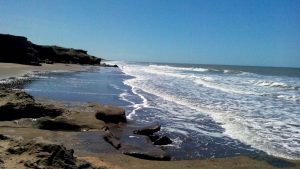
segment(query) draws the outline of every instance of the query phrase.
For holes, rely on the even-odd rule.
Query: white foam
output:
[[[162,75],[175,77],[182,78],[186,78],[187,76],[187,75],[179,73],[170,72],[161,70],[151,69],[146,69],[145,72],[149,73]]]
[[[231,73],[233,71],[229,70],[224,70],[224,73]]]
[[[273,87],[277,88],[275,87],[282,88],[293,88],[293,87],[283,82],[272,81],[258,80],[257,81],[253,80],[252,83],[257,86],[266,87]]]
[[[0,84],[5,84],[9,82],[11,80],[7,79],[2,79],[4,80],[0,80]]]
[[[123,100],[127,101],[133,104],[133,108],[134,108],[131,113],[130,113],[126,116],[127,118],[132,120],[136,113],[136,111],[140,110],[140,109],[148,107],[148,100],[142,95],[138,93],[136,88],[134,87],[130,88],[132,89],[132,93],[136,94],[138,96],[142,99],[142,103],[137,104],[128,100],[127,98],[126,100],[124,96],[123,99]],[[129,85],[129,81],[131,80],[127,80],[123,82],[125,85]]]
[[[225,134],[244,143],[273,155],[280,157],[292,159],[300,159],[300,139],[299,126],[295,125],[289,125],[290,121],[299,125],[300,121],[299,115],[295,113],[297,104],[290,102],[288,104],[279,102],[273,98],[269,96],[267,92],[274,92],[271,90],[263,88],[259,85],[266,85],[272,87],[284,86],[288,83],[281,84],[276,81],[266,84],[260,80],[261,84],[255,85],[258,81],[254,78],[265,78],[263,77],[246,76],[244,77],[232,75],[217,76],[185,74],[181,72],[176,72],[172,70],[162,70],[156,66],[148,68],[142,67],[125,65],[121,68],[124,73],[136,77],[125,81],[125,84],[130,86],[136,90],[135,94],[139,94],[138,90],[152,94],[168,102],[164,104],[157,103],[173,112],[173,108],[178,105],[181,105],[194,110],[194,116],[200,112],[210,116],[225,129]],[[182,125],[188,119],[193,117],[193,112],[184,112],[184,114],[178,114],[174,113],[176,119],[183,118]],[[277,98],[296,99],[300,95],[293,93],[278,94]],[[182,134],[189,134],[183,129],[179,129],[183,126],[178,126],[174,125],[173,127],[168,127],[167,130],[175,132],[182,132]],[[208,135],[213,135],[213,132],[206,132],[200,129],[196,126],[184,126],[187,128],[204,133]],[[195,87],[192,82],[208,88]],[[267,97],[263,99],[258,98],[262,96]],[[219,90],[225,92],[220,94]],[[213,136],[218,137],[218,133]],[[224,135],[219,134],[219,138]],[[269,80],[264,81],[269,83]]]
[[[224,92],[230,93],[245,94],[250,95],[259,94],[251,91],[248,91],[236,88],[233,88],[230,86],[223,85],[219,83],[210,83],[213,82],[209,79],[205,78],[195,78],[197,79],[192,80],[196,83],[204,86],[210,88],[216,89]]]
[[[287,95],[281,94],[283,95],[279,95],[276,97],[283,99],[296,102],[300,102],[300,97],[295,95]]]
[[[153,68],[161,70],[165,70],[180,71],[189,71],[204,72],[209,71],[209,69],[194,67],[190,68],[192,67],[176,67],[165,65],[149,65],[150,68]]]

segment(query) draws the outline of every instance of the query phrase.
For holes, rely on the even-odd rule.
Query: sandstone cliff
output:
[[[6,34],[0,34],[0,62],[18,63],[22,64],[39,65],[44,62],[49,63],[62,63],[85,64],[100,64],[101,59],[90,55],[86,53],[88,52],[80,49],[66,48],[56,46],[46,46],[34,44],[32,42],[28,41],[26,37],[10,35]]]

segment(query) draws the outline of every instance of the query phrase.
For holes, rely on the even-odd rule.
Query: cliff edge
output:
[[[34,65],[39,65],[42,63],[62,63],[81,64],[85,64],[96,65],[101,63],[101,59],[94,56],[89,55],[86,51],[80,49],[66,48],[55,46],[38,45],[31,42],[25,37],[6,34],[0,34],[0,62],[16,63]]]

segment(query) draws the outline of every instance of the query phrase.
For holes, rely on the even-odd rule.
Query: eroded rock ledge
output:
[[[60,115],[64,112],[63,111],[62,109],[56,108],[52,105],[42,105],[38,103],[36,103],[33,97],[24,92],[15,90],[7,89],[0,88],[0,121],[15,120],[23,118],[37,118],[46,116],[55,117]]]

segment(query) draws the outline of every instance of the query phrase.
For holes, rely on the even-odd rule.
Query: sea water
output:
[[[282,68],[208,65],[143,63],[134,63],[118,62],[119,68],[102,68],[75,73],[67,72],[61,73],[41,74],[32,82],[25,85],[24,90],[37,97],[46,97],[51,99],[86,102],[95,102],[118,105],[126,110],[127,118],[131,121],[138,124],[150,124],[158,121],[162,126],[162,133],[167,134],[174,142],[170,145],[163,148],[178,159],[225,157],[239,155],[251,155],[263,152],[274,156],[292,159],[300,159],[300,69],[292,68]]]

